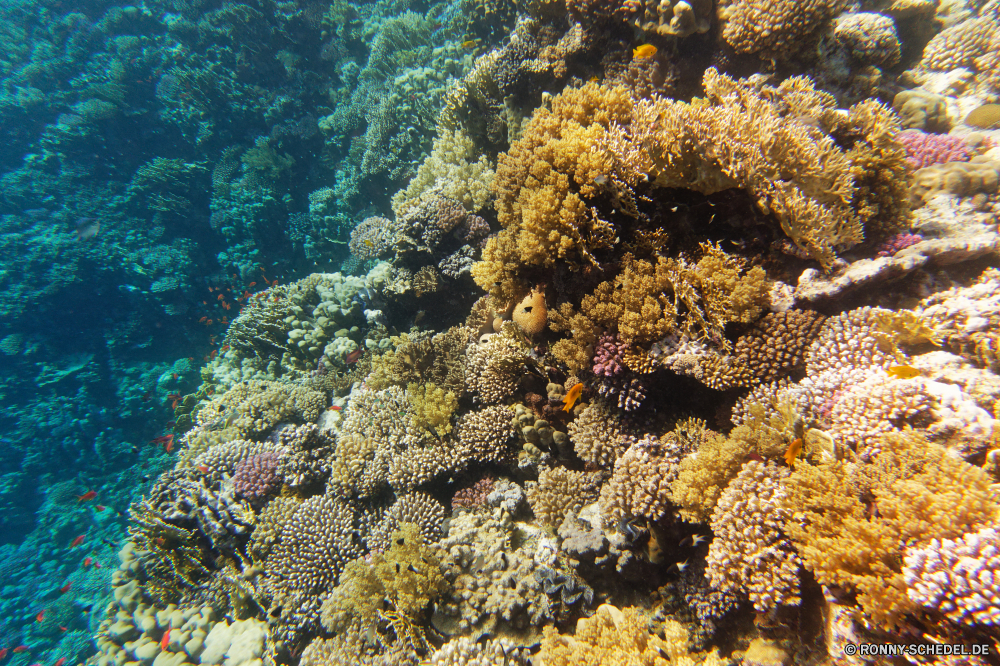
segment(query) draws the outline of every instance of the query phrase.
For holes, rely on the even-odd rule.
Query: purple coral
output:
[[[270,451],[248,457],[240,462],[235,467],[233,481],[235,490],[241,495],[251,500],[256,500],[265,496],[277,488],[281,482],[279,471],[280,457],[278,453]]]
[[[460,489],[455,494],[452,499],[452,509],[462,509],[468,511],[472,511],[478,508],[485,507],[489,494],[493,491],[496,480],[493,476],[487,476],[480,479],[473,484]]]
[[[986,527],[974,533],[968,533],[957,539],[934,539],[924,547],[912,546],[904,552],[904,573],[909,599],[924,606],[937,610],[953,621],[966,624],[1000,625],[1000,536],[994,527]]]
[[[908,162],[913,168],[918,169],[936,164],[954,161],[968,161],[971,156],[970,146],[964,138],[950,135],[931,134],[916,130],[907,130],[899,133],[898,140],[906,149]]]
[[[619,376],[625,372],[625,367],[622,360],[622,356],[628,349],[628,344],[617,339],[616,335],[605,333],[599,338],[594,354],[592,371],[596,375],[609,378]]]
[[[922,235],[903,232],[894,235],[886,239],[876,248],[877,256],[882,257],[891,257],[901,250],[921,242],[923,239]]]

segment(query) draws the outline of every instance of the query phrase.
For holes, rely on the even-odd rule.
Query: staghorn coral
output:
[[[846,3],[842,0],[778,0],[774,2],[761,2],[757,0],[734,0],[719,13],[724,22],[722,37],[737,53],[754,54],[774,60],[790,58],[811,43],[830,21],[840,13]]]
[[[904,576],[909,598],[922,606],[941,613],[955,623],[995,625],[1000,624],[1000,536],[994,527],[985,527],[974,533],[968,533],[957,539],[932,539],[925,547],[909,546],[904,553]]]
[[[782,480],[788,473],[788,469],[749,460],[723,492],[712,514],[711,526],[714,537],[708,551],[706,573],[713,589],[726,593],[741,592],[748,595],[758,613],[770,612],[780,605],[799,605],[799,570],[801,562],[793,547],[782,532],[783,523],[792,516],[783,503],[785,496]]]
[[[786,492],[784,503],[790,513],[784,527],[807,567],[823,585],[839,586],[858,594],[858,602],[874,623],[886,627],[898,626],[905,614],[913,612],[918,604],[909,598],[902,569],[904,543],[922,544],[934,539],[951,539],[993,524],[1000,518],[1000,500],[987,474],[914,433],[893,433],[882,436],[878,454],[867,464],[830,462],[818,466],[799,464],[784,483]]]
[[[679,187],[708,194],[735,187],[746,189],[765,213],[773,214],[791,240],[826,267],[834,260],[836,249],[850,247],[862,241],[867,223],[881,231],[898,229],[908,217],[906,153],[894,138],[900,128],[889,109],[870,100],[853,106],[845,117],[838,114],[833,97],[816,90],[810,80],[801,76],[784,80],[779,86],[762,90],[749,80],[736,81],[709,68],[703,80],[707,100],[692,105],[663,98],[636,101],[630,125],[614,125],[608,129],[609,151],[617,178],[636,189],[649,180],[656,187]],[[849,137],[852,147],[848,151],[838,146],[838,137]]]
[[[527,499],[536,517],[545,525],[555,530],[571,512],[576,514],[587,504],[597,499],[600,485],[598,475],[592,473],[570,470],[562,467],[542,469],[536,482],[529,481],[526,485]]]
[[[585,407],[576,419],[568,425],[567,431],[576,453],[582,460],[603,467],[610,467],[621,453],[635,442],[635,438],[629,431],[626,423],[621,415],[603,401],[595,400]]]
[[[575,633],[571,636],[559,634],[554,627],[546,626],[538,659],[547,666],[599,666],[605,664],[656,666],[694,666],[697,662],[703,666],[721,666],[724,662],[714,649],[701,660],[689,653],[687,646],[688,638],[687,629],[675,620],[668,619],[662,624],[663,638],[649,630],[649,619],[637,608],[620,609],[612,605],[602,604],[592,617],[578,620]]]

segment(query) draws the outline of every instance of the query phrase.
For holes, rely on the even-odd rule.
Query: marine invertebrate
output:
[[[795,54],[816,37],[817,33],[839,14],[846,3],[841,0],[810,0],[806,2],[797,2],[793,0],[783,0],[767,3],[754,0],[733,0],[721,13],[724,23],[722,38],[739,53],[754,53],[770,59],[786,59]]]
[[[520,370],[523,364],[528,361],[528,348],[524,345],[516,332],[507,325],[500,333],[484,335],[478,343],[470,344],[466,353],[466,366],[465,373],[466,385],[469,391],[475,393],[479,401],[486,404],[499,402],[513,393],[520,378]]]
[[[972,155],[969,144],[966,138],[952,135],[932,134],[913,129],[909,129],[899,133],[898,140],[906,149],[908,162],[915,170],[936,164],[957,161],[968,161]]]
[[[893,19],[883,14],[871,12],[844,13],[837,18],[833,37],[858,61],[865,64],[873,64],[880,67],[891,67],[898,63],[900,56],[900,45]]]
[[[534,289],[513,308],[512,321],[528,336],[536,335],[545,329],[547,322],[547,310],[543,291]]]
[[[383,552],[392,546],[391,535],[405,524],[414,525],[419,532],[422,543],[430,544],[438,541],[441,537],[441,527],[445,517],[444,507],[427,493],[417,491],[405,494],[399,497],[385,513],[379,524],[372,529],[367,538],[367,545],[372,552]]]
[[[575,634],[568,640],[553,627],[545,627],[539,659],[549,666],[569,666],[574,663],[592,666],[609,663],[622,664],[642,664],[652,666],[666,666],[670,664],[692,664],[694,660],[687,650],[687,629],[675,620],[666,620],[662,627],[665,638],[650,632],[647,619],[638,608],[620,608],[602,603],[592,617],[578,619]],[[700,663],[704,666],[720,666],[723,662],[714,649]]]
[[[976,532],[963,534],[959,539],[933,539],[924,546],[909,546],[904,553],[904,577],[909,598],[920,605],[939,612],[954,622],[968,624],[1000,625],[1000,536],[994,527],[985,527]]]
[[[936,194],[943,193],[964,197],[981,193],[992,194],[1000,190],[1000,162],[990,159],[985,156],[976,156],[965,162],[949,162],[945,164],[928,166],[914,173],[910,194],[915,204],[925,202]]]
[[[622,9],[626,15],[626,19],[644,32],[654,32],[658,34],[685,37],[697,33],[705,33],[711,28],[713,15],[713,5],[706,0],[672,0],[668,2],[655,2],[651,0],[625,0],[622,4]]]
[[[514,434],[511,423],[515,415],[514,410],[502,405],[493,405],[481,409],[468,412],[462,416],[456,429],[456,434],[460,447],[469,458],[483,462],[499,462],[509,459],[511,454],[510,447]]]
[[[921,242],[924,238],[919,234],[901,232],[890,237],[883,241],[875,248],[877,256],[881,257],[892,256],[901,250]]]
[[[946,71],[961,67],[973,67],[979,57],[985,54],[992,39],[998,30],[998,23],[991,17],[984,16],[976,18],[971,18],[945,29],[928,42],[924,49],[923,56],[920,62],[920,67],[932,70]]]
[[[282,480],[278,470],[281,461],[279,454],[273,451],[268,451],[245,458],[237,464],[233,477],[233,484],[238,493],[253,501],[258,501],[279,487]]]
[[[601,466],[609,466],[637,439],[630,431],[626,420],[605,402],[600,400],[594,400],[566,428],[576,453],[582,460]]]
[[[544,524],[554,530],[560,525],[568,514],[577,513],[588,503],[597,500],[600,486],[597,474],[571,470],[561,467],[542,469],[537,482],[528,482],[525,487],[528,501],[536,517]]]
[[[728,593],[739,591],[748,595],[758,613],[766,613],[781,605],[799,605],[799,559],[793,546],[783,534],[783,522],[791,519],[791,514],[783,504],[785,496],[782,480],[789,470],[756,461],[748,461],[721,495],[712,515],[711,525],[714,536],[707,557],[706,573],[713,588]]]
[[[594,351],[592,370],[596,376],[613,377],[620,375],[626,370],[622,361],[622,355],[629,346],[628,344],[617,340],[615,334],[603,333],[599,339]]]
[[[871,462],[852,469],[843,462],[829,462],[816,466],[800,463],[784,482],[786,493],[783,501],[794,518],[785,521],[784,528],[806,566],[824,585],[839,585],[858,594],[858,602],[874,623],[888,627],[895,626],[918,605],[908,596],[903,570],[903,544],[923,544],[935,539],[952,539],[994,524],[1000,516],[1000,502],[988,476],[982,469],[972,466],[915,433],[891,433],[884,435]]]
[[[677,476],[679,462],[689,450],[684,442],[673,433],[668,433],[660,438],[647,434],[633,444],[615,461],[612,476],[602,487],[600,497],[602,513],[613,523],[626,522],[638,517],[656,521],[667,517],[671,509],[669,498],[670,485]]]
[[[868,100],[852,107],[845,118],[837,115],[833,98],[815,89],[810,79],[795,76],[763,94],[744,80],[736,81],[709,68],[702,80],[709,103],[692,105],[663,98],[636,101],[629,125],[612,125],[608,130],[608,143],[617,176],[632,187],[642,187],[648,179],[654,187],[680,187],[709,194],[733,187],[742,187],[754,197],[762,211],[773,214],[791,240],[825,266],[833,262],[835,249],[849,247],[862,241],[866,222],[894,229],[907,217],[905,153],[894,138],[899,128],[889,109]],[[849,134],[858,139],[849,151],[838,147],[836,137]],[[721,144],[743,146],[737,152],[717,148]],[[804,4],[791,2],[766,5],[770,8]],[[779,174],[794,174],[787,180]]]
[[[799,370],[804,364],[807,349],[821,328],[825,318],[815,311],[794,309],[782,312],[769,313],[755,325],[752,331],[740,337],[734,348],[735,363],[747,368],[757,382],[770,382]]]

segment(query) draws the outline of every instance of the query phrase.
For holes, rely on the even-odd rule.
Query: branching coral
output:
[[[766,613],[781,605],[795,605],[799,603],[799,573],[800,561],[794,549],[782,532],[783,522],[791,516],[782,503],[785,496],[782,480],[788,469],[749,460],[722,494],[713,512],[711,525],[714,538],[708,551],[706,572],[713,588],[725,593],[742,592],[749,596],[757,612]]]
[[[724,662],[714,650],[702,660],[689,653],[687,630],[676,620],[668,620],[663,624],[664,639],[650,632],[648,619],[636,608],[619,608],[606,604],[599,606],[594,616],[578,620],[575,634],[571,636],[560,635],[554,627],[546,627],[539,659],[547,666],[599,666],[606,664],[657,666],[694,666],[697,662],[704,666],[721,666]]]
[[[635,188],[650,180],[654,186],[692,189],[707,194],[739,186],[751,194],[764,212],[774,214],[785,233],[800,247],[826,266],[833,261],[836,249],[850,247],[863,240],[865,227],[878,213],[878,224],[889,229],[900,226],[907,213],[905,150],[893,139],[899,128],[889,109],[874,102],[864,102],[851,108],[846,118],[839,117],[833,97],[816,90],[808,79],[795,76],[764,92],[746,80],[736,81],[709,68],[704,77],[706,99],[692,105],[663,98],[636,101],[631,125],[613,125],[608,131],[609,148],[619,179]],[[849,137],[852,147],[848,151],[838,146],[838,139]]]
[[[473,267],[473,276],[478,284],[503,300],[511,300],[516,294],[528,290],[519,288],[511,271],[518,265],[552,266],[561,259],[580,266],[593,262],[593,250],[611,245],[615,231],[592,212],[586,201],[596,194],[595,177],[607,177],[609,164],[606,158],[591,148],[604,142],[607,128],[611,122],[627,122],[631,116],[631,101],[625,88],[607,88],[590,83],[578,89],[568,89],[552,99],[551,110],[544,107],[536,111],[521,137],[499,161],[494,182],[499,220],[504,229],[487,243],[482,261]]]
[[[785,505],[790,512],[784,527],[807,567],[821,583],[857,592],[860,605],[875,623],[888,627],[899,625],[903,616],[918,606],[909,596],[902,570],[904,545],[953,538],[995,523],[1000,517],[1000,499],[985,471],[969,464],[914,433],[896,433],[882,436],[879,454],[868,464],[857,466],[836,461],[820,465],[799,464],[785,482]]]

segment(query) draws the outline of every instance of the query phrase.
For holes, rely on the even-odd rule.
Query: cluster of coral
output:
[[[397,148],[364,157],[362,170],[393,172],[395,160],[412,162],[407,182],[354,226],[343,273],[314,273],[287,285],[272,284],[232,319],[219,353],[201,366],[201,386],[176,400],[178,456],[131,511],[130,533],[91,664],[393,664],[859,664],[844,644],[976,643],[1000,649],[1000,273],[997,268],[1000,154],[987,103],[997,99],[1000,8],[995,1],[941,10],[933,2],[881,3],[861,13],[838,1],[627,2],[486,3],[475,11],[510,21],[509,33],[443,91],[436,140],[419,160],[389,134],[399,99],[369,111],[365,149]],[[319,125],[362,147],[340,106]],[[398,19],[403,42],[434,30],[409,12]],[[324,21],[349,31],[349,8],[336,6]]]

